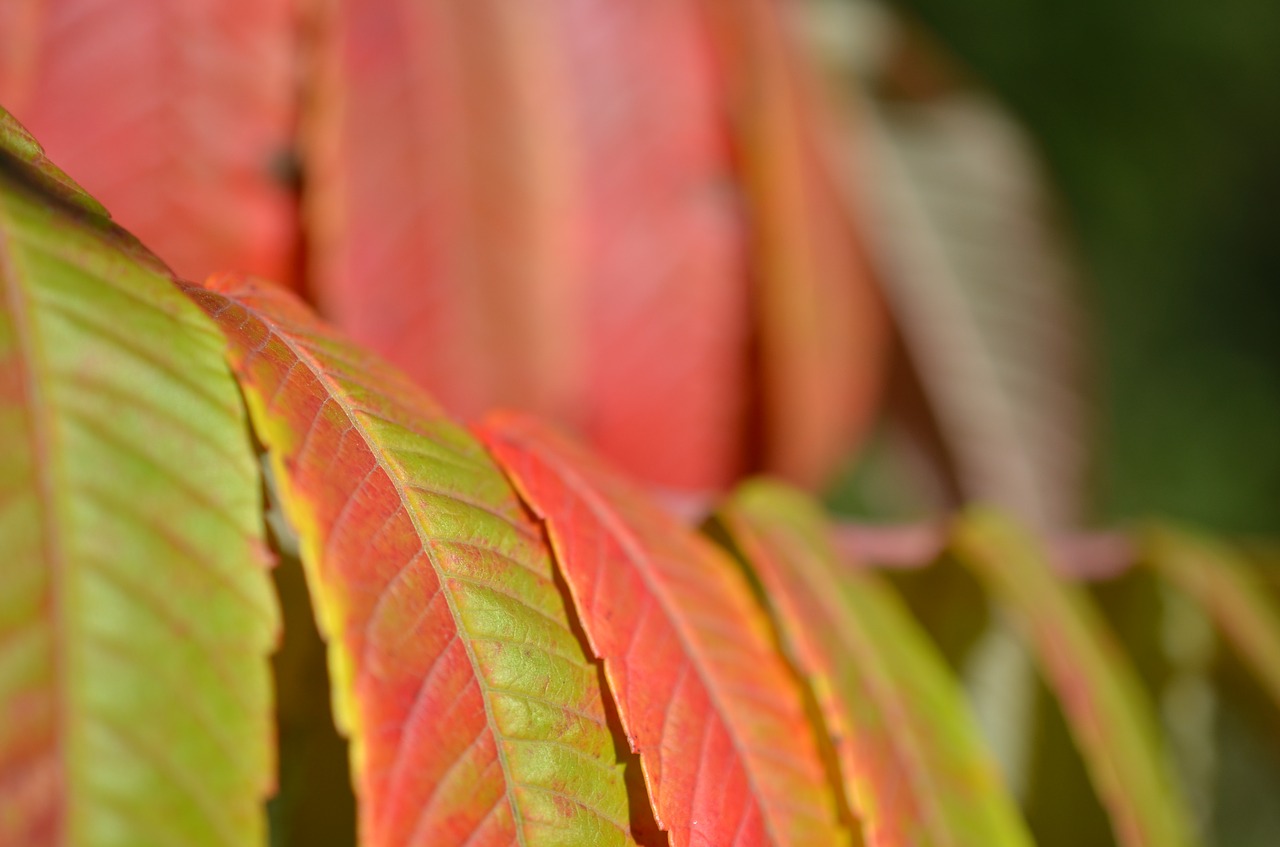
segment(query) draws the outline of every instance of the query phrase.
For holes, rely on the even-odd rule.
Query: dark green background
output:
[[[1280,8],[1278,0],[1035,0],[910,0],[899,4],[927,27],[1020,117],[1039,144],[1062,197],[1089,276],[1086,297],[1094,325],[1100,400],[1096,485],[1099,516],[1112,519],[1159,513],[1232,533],[1276,533],[1280,528]]]

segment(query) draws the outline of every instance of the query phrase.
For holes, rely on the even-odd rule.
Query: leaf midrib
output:
[[[378,443],[359,417],[360,411],[308,348],[280,329],[276,322],[260,312],[248,310],[251,316],[263,323],[313,375],[325,388],[359,435],[379,467],[388,477],[418,536],[421,547],[435,572],[455,626],[465,650],[475,678],[486,695],[482,697],[488,730],[495,739],[495,749],[504,777],[504,792],[512,812],[517,842],[522,847],[528,847],[522,811],[514,795],[514,787],[518,781],[512,771],[501,740],[506,737],[499,731],[492,709],[489,685],[470,642],[470,637],[448,583],[450,577],[440,564],[428,534],[423,527],[406,489],[404,470],[396,463],[390,463],[381,450],[375,448]],[[228,297],[224,297],[230,303],[237,302]]]
[[[787,843],[778,837],[771,814],[765,814],[764,809],[773,807],[765,803],[753,770],[746,763],[753,760],[723,706],[718,688],[709,683],[707,671],[700,658],[700,651],[690,649],[690,634],[686,632],[678,616],[671,613],[671,602],[665,591],[656,587],[648,565],[640,566],[651,558],[645,554],[643,545],[626,523],[591,485],[567,463],[562,462],[539,444],[526,441],[526,449],[537,452],[543,462],[552,467],[567,482],[574,483],[571,490],[582,499],[604,526],[611,531],[635,566],[651,595],[657,599],[664,614],[671,624],[715,709],[718,717],[742,762],[744,776],[752,791],[752,797],[761,810],[761,819],[774,845]],[[644,769],[644,756],[640,762]]]

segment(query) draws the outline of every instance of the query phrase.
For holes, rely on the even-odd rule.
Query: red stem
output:
[[[922,524],[879,526],[840,524],[833,529],[834,541],[841,555],[853,566],[868,566],[901,569],[923,568],[936,561],[945,550],[947,535],[945,524]],[[1123,534],[1115,532],[1101,532],[1058,536],[1050,538],[1047,545],[1052,562],[1061,574],[1075,579],[1100,580],[1117,576],[1133,564],[1136,558],[1133,542]]]

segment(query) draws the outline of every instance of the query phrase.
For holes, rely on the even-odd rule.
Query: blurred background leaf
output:
[[[1273,82],[1280,77],[1280,6],[1268,0],[1228,0],[1215,4],[1090,0],[1069,4],[1004,0],[901,0],[894,7],[925,26],[1026,128],[1064,202],[1066,217],[1079,247],[1099,379],[1092,512],[1109,519],[1159,512],[1231,532],[1274,532],[1280,523],[1280,442],[1274,435],[1280,416],[1280,246],[1273,232],[1280,178],[1280,101]]]

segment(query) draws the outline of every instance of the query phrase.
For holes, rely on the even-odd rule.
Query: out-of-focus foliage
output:
[[[263,577],[263,523],[281,561],[277,582],[290,632],[277,658],[279,791],[266,816],[274,845],[761,845],[1271,845],[1280,826],[1265,804],[1280,788],[1280,585],[1256,556],[1170,529],[1100,539],[1106,567],[1076,535],[1083,515],[1159,506],[1237,530],[1275,528],[1277,392],[1265,303],[1232,301],[1268,268],[1227,254],[1251,232],[1224,206],[1263,161],[1224,141],[1235,121],[1274,141],[1276,127],[1188,76],[1176,92],[1122,64],[1192,49],[1161,9],[1034,10],[982,0],[959,18],[940,0],[913,6],[945,36],[937,43],[900,10],[847,0],[555,0],[537,9],[500,0],[15,0],[0,6],[0,92],[176,266],[174,273],[122,231],[0,110],[0,835],[18,846],[265,842],[261,801],[272,777],[264,653],[276,620]],[[877,574],[875,555],[850,558],[810,495],[762,480],[712,502],[750,470],[767,468],[813,488],[832,476],[841,450],[864,470],[836,496],[933,518],[974,498],[995,503],[943,530],[908,528],[911,574]],[[1202,66],[1274,71],[1275,60],[1223,48],[1247,0],[1188,14]],[[1081,481],[1092,440],[1086,375],[1108,379],[1100,503]],[[455,422],[497,403],[523,405],[575,427],[606,459],[528,415],[497,414],[473,432]],[[697,531],[648,487],[693,491],[719,517]],[[1210,278],[1239,310],[1218,330],[1190,321]],[[1079,325],[1082,291],[1135,329],[1108,324],[1099,348]],[[1087,249],[1079,262],[1046,173],[1060,175]],[[185,281],[222,262],[274,274],[301,294],[238,273]],[[874,414],[883,421],[875,448],[854,450]],[[983,74],[971,75],[940,45],[950,38]],[[249,458],[260,451],[272,508]],[[355,340],[310,312],[309,297]]]
[[[163,254],[163,259],[184,276],[196,278],[223,268],[254,272],[286,283],[294,279],[298,237],[290,147],[296,119],[297,0],[186,0],[178,5],[167,0],[11,0],[0,4],[0,103],[41,139],[51,156],[112,209],[115,218]]]
[[[1098,513],[1115,518],[1159,511],[1238,532],[1273,532],[1280,524],[1280,441],[1274,436],[1280,416],[1280,246],[1274,234],[1276,198],[1280,193],[1280,109],[1273,89],[1280,74],[1280,6],[1268,0],[1228,0],[1210,4],[1093,0],[1064,4],[1007,0],[900,0],[899,7],[912,12],[1007,103],[1032,134],[1066,203],[1069,220],[1085,261],[1095,354],[1100,365],[1099,448],[1094,459]]]

